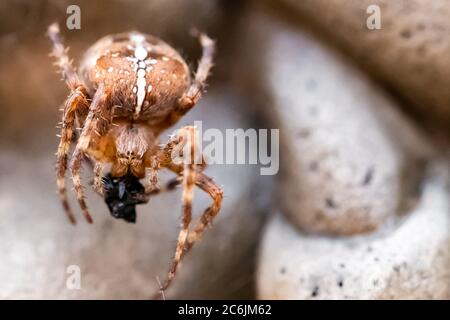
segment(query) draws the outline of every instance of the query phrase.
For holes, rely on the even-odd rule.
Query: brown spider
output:
[[[123,33],[107,36],[98,41],[88,49],[81,64],[79,74],[72,66],[62,42],[58,25],[53,23],[47,30],[53,46],[52,54],[71,92],[65,102],[63,111],[61,137],[57,152],[57,186],[64,209],[71,222],[75,224],[75,218],[69,206],[65,186],[65,175],[70,147],[73,141],[75,146],[69,166],[78,202],[87,221],[93,223],[85,202],[80,175],[81,164],[85,158],[94,163],[94,190],[103,197],[102,173],[106,164],[111,166],[110,176],[117,178],[131,175],[137,179],[146,178],[145,196],[149,196],[173,188],[177,183],[170,182],[166,188],[158,188],[157,170],[166,168],[177,174],[182,185],[182,222],[174,258],[165,283],[160,287],[161,292],[167,289],[175,275],[179,263],[184,255],[201,236],[220,210],[223,194],[221,188],[202,172],[205,167],[204,161],[193,161],[196,148],[196,128],[191,126],[182,127],[163,145],[159,145],[159,136],[163,130],[173,125],[195,105],[201,96],[205,86],[205,82],[212,65],[212,59],[215,47],[214,43],[207,35],[197,32],[203,51],[195,77],[191,79],[189,68],[183,58],[170,46],[158,38],[136,32]],[[194,184],[210,195],[213,200],[212,205],[205,210],[195,228],[189,232]],[[173,160],[172,152],[186,146],[192,151],[190,160],[180,164]],[[75,124],[82,129],[77,138],[73,132]]]

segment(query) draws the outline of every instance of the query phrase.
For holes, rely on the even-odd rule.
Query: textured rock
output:
[[[310,22],[343,47],[349,53],[391,87],[409,101],[407,109],[414,110],[419,120],[425,123],[432,132],[439,129],[450,137],[450,91],[447,86],[450,81],[450,57],[448,53],[450,49],[450,40],[448,36],[450,29],[450,6],[447,0],[428,1],[422,0],[401,0],[397,1],[379,0],[352,0],[343,2],[339,0],[308,0],[304,1],[284,0],[291,13],[300,13],[299,20]],[[370,5],[379,5],[381,14],[381,30],[369,30],[366,26],[366,19],[370,16],[365,12]]]
[[[252,47],[256,43],[261,55],[258,72],[250,73],[247,81],[254,85],[259,81],[270,98],[266,99],[267,117],[273,127],[280,128],[281,152],[279,205],[294,224],[307,231],[341,235],[355,234],[374,230],[392,213],[401,212],[410,195],[409,187],[415,184],[415,174],[420,173],[420,159],[428,153],[426,145],[401,115],[395,111],[396,105],[364,76],[344,59],[306,33],[261,13],[255,13],[245,21],[250,21],[249,42]]]
[[[258,297],[262,299],[450,299],[450,193],[448,175],[446,182],[441,170],[425,183],[420,205],[407,216],[386,228],[369,236],[364,236],[341,239],[307,235],[298,231],[285,221],[281,215],[276,214],[267,226],[260,252],[258,276]]]
[[[29,141],[40,146],[39,152],[30,152],[28,147],[20,144],[17,149],[4,149],[0,155],[0,211],[2,218],[0,226],[0,298],[6,299],[15,298],[129,298],[148,299],[157,287],[156,275],[164,279],[174,252],[181,209],[181,190],[152,198],[148,205],[138,206],[137,224],[133,225],[110,217],[107,207],[99,197],[89,192],[87,201],[94,218],[94,225],[88,225],[80,219],[76,227],[71,226],[66,219],[55,191],[53,164],[57,139],[53,136],[39,142]],[[185,259],[172,289],[167,292],[167,298],[252,298],[255,248],[267,205],[266,197],[261,197],[255,186],[260,185],[258,168],[244,165],[213,165],[206,171],[226,190],[222,211],[215,222],[213,228],[209,229],[202,240]],[[243,115],[238,116],[236,110],[242,109],[242,100],[224,87],[219,87],[216,92],[209,92],[205,98],[177,127],[198,120],[204,120],[203,127],[228,128],[245,127],[247,123]],[[66,289],[67,269],[71,265],[79,265],[81,272],[81,290],[70,290]],[[210,199],[196,188],[195,194],[194,213],[196,218],[210,203]],[[72,206],[79,212],[72,196]],[[168,138],[164,134],[162,142]]]

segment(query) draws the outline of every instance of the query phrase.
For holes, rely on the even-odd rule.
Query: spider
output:
[[[195,126],[185,126],[174,133],[165,144],[159,145],[159,137],[162,131],[172,126],[196,104],[204,90],[206,80],[212,66],[215,44],[206,34],[195,31],[202,47],[202,55],[195,75],[192,80],[187,64],[177,51],[157,37],[136,32],[120,33],[101,38],[86,51],[78,72],[72,65],[62,42],[58,24],[54,23],[48,27],[48,35],[52,43],[52,53],[70,91],[63,108],[61,135],[57,153],[57,186],[63,207],[73,225],[76,221],[68,202],[65,184],[65,172],[69,166],[78,203],[87,222],[93,222],[85,202],[80,173],[83,160],[92,161],[94,174],[93,188],[100,196],[105,197],[103,170],[110,165],[108,181],[112,183],[121,179],[145,180],[144,196],[148,197],[161,192],[171,190],[178,184],[182,184],[182,221],[175,252],[166,280],[160,287],[161,294],[169,287],[176,273],[179,262],[201,236],[220,210],[223,194],[222,189],[209,177],[203,173],[206,164],[202,155],[199,162],[195,157],[197,133]],[[212,198],[212,204],[204,211],[195,227],[191,230],[193,190],[195,184]],[[178,176],[162,188],[158,187],[158,172],[162,169],[168,169]],[[183,154],[186,149],[190,155],[187,162],[174,161],[174,153]],[[69,151],[73,143],[74,149],[68,166]],[[133,204],[146,201],[138,198]],[[74,130],[75,126],[80,128],[79,134]],[[137,185],[131,181],[128,185]]]

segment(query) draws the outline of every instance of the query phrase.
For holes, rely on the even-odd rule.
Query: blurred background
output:
[[[223,208],[212,228],[186,258],[166,298],[211,299],[307,299],[450,298],[450,207],[449,203],[450,107],[450,2],[443,0],[359,1],[317,0],[293,1],[158,0],[104,1],[7,0],[0,3],[0,299],[24,298],[29,299],[147,299],[157,289],[157,277],[164,279],[174,250],[179,222],[181,191],[162,195],[139,207],[136,226],[111,218],[104,201],[87,188],[87,201],[95,222],[91,227],[80,220],[75,228],[67,222],[56,194],[54,169],[60,106],[69,92],[49,58],[50,44],[44,33],[51,22],[58,21],[75,66],[88,46],[104,35],[136,29],[157,36],[178,49],[194,71],[201,53],[198,42],[189,35],[189,28],[196,27],[217,40],[217,56],[206,96],[174,129],[201,119],[205,128],[280,128],[280,173],[275,176],[260,176],[257,165],[214,165],[206,171],[226,190]],[[66,30],[67,6],[75,4],[81,8],[81,30]],[[81,267],[81,290],[70,290],[65,286],[70,264]],[[211,201],[198,190],[193,208],[198,216]],[[381,29],[369,30],[367,18],[380,18]],[[85,184],[92,176],[87,165],[84,171]],[[379,8],[379,16],[369,9],[373,3]],[[72,207],[78,208],[71,194]],[[169,131],[160,138],[166,141]]]

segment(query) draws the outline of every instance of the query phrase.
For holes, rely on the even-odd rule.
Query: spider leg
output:
[[[212,179],[201,172],[195,172],[195,184],[210,195],[213,200],[213,204],[205,210],[194,230],[188,233],[187,237],[183,234],[182,242],[180,241],[180,237],[178,239],[176,253],[166,281],[160,288],[159,293],[164,294],[164,292],[170,285],[176,273],[177,267],[179,263],[187,252],[189,252],[195,243],[200,240],[203,234],[210,225],[219,212],[223,198],[223,191]],[[192,199],[187,202],[190,207],[192,203]],[[179,247],[183,242],[186,245],[182,248]],[[183,199],[189,200],[186,197],[183,191]],[[157,300],[158,294],[156,294],[152,297]],[[183,225],[184,221],[185,213],[183,209]],[[175,168],[175,172],[179,172],[179,170]],[[178,166],[172,166],[173,169]],[[180,235],[183,231],[184,229],[181,230]]]
[[[93,169],[94,173],[94,179],[93,188],[96,193],[103,197],[103,188],[102,175],[104,167],[104,164],[99,162],[96,162]]]
[[[189,228],[192,217],[192,211],[193,191],[195,184],[197,174],[199,170],[197,166],[196,156],[197,154],[196,150],[197,132],[196,127],[188,126],[180,129],[170,140],[165,147],[161,150],[160,157],[160,164],[170,165],[173,161],[173,151],[182,152],[184,157],[183,164],[177,164],[182,169],[177,172],[182,178],[183,191],[182,196],[182,220],[181,229],[178,236],[177,244],[175,254],[166,280],[159,290],[163,293],[170,285],[175,276],[179,264],[184,254],[187,243],[187,237],[189,232]]]
[[[78,140],[77,147],[78,148],[86,152],[90,147],[96,145],[102,136],[107,133],[112,121],[113,112],[110,101],[111,93],[108,89],[107,91],[101,84],[97,90],[90,106],[89,112],[84,123],[83,129]]]
[[[151,196],[170,191],[175,190],[176,187],[182,183],[182,179],[181,179],[177,177],[168,181],[165,186],[161,187],[157,187],[153,189],[146,193],[147,196]]]
[[[57,174],[57,187],[64,210],[71,223],[75,224],[76,220],[68,202],[67,193],[65,183],[65,174],[67,167],[68,154],[73,137],[73,129],[77,110],[82,109],[88,109],[88,101],[83,91],[78,88],[70,94],[65,103],[62,120],[61,135],[59,145],[57,151],[57,164],[56,168]]]
[[[74,224],[76,220],[68,204],[67,194],[64,177],[67,166],[67,162],[68,154],[71,143],[75,137],[73,130],[75,120],[80,114],[84,114],[89,108],[87,89],[83,85],[67,54],[67,50],[63,45],[58,24],[55,23],[49,26],[47,33],[52,43],[52,54],[56,59],[56,64],[59,68],[65,82],[71,90],[71,94],[67,100],[65,105],[62,124],[61,138],[57,153],[57,184],[61,200],[65,211],[69,219]]]
[[[187,241],[187,237],[189,230],[189,226],[191,222],[192,218],[192,210],[193,188],[194,184],[193,179],[195,176],[195,171],[191,168],[185,168],[185,172],[182,183],[183,187],[182,200],[182,216],[181,229],[179,232],[175,254],[170,268],[168,274],[166,281],[160,289],[161,291],[165,291],[170,285],[172,281],[175,276],[178,266],[184,253],[185,248]]]
[[[213,65],[213,58],[215,50],[215,42],[206,35],[197,31],[195,34],[199,39],[202,49],[202,55],[200,60],[193,80],[190,86],[178,101],[178,109],[172,114],[172,118],[169,120],[171,124],[175,123],[197,103],[205,89],[206,85],[206,80]]]
[[[200,172],[197,176],[196,181],[196,185],[204,191],[209,194],[213,201],[210,207],[206,209],[200,218],[200,220],[192,232],[189,233],[187,246],[185,250],[186,254],[192,247],[201,237],[207,228],[220,211],[221,205],[223,198],[223,192],[222,188],[215,183],[211,178]]]
[[[52,23],[48,28],[47,34],[50,39],[52,43],[52,54],[56,59],[56,64],[59,68],[63,76],[64,80],[72,91],[73,91],[82,84],[78,75],[75,69],[73,68],[72,63],[67,54],[68,49],[64,47],[61,37],[58,23]]]
[[[185,94],[182,98],[181,105],[189,108],[196,104],[205,88],[206,84],[206,80],[213,65],[213,58],[215,50],[215,44],[213,40],[209,38],[206,34],[196,32],[196,36],[198,36],[200,43],[202,47],[202,55],[200,60],[198,66],[194,79],[191,85]]]
[[[149,173],[147,178],[147,182],[145,186],[145,192],[146,194],[150,194],[155,190],[159,189],[158,186],[158,173],[159,165],[157,161],[156,156],[152,156],[150,160],[150,168]]]
[[[181,184],[183,179],[181,177],[177,177],[168,181],[165,186],[161,187],[158,186],[158,170],[160,170],[160,164],[157,156],[152,156],[150,162],[151,164],[150,171],[147,178],[147,183],[145,187],[145,196],[151,196],[170,191],[174,190],[177,186]]]
[[[74,152],[70,166],[70,171],[71,169],[73,183],[75,190],[77,199],[81,209],[85,218],[88,223],[93,223],[92,218],[87,208],[86,201],[85,203],[84,196],[83,187],[81,181],[80,174],[82,162],[84,158],[84,154],[81,150],[77,148]]]
[[[93,222],[84,199],[84,191],[81,182],[80,174],[82,162],[85,156],[91,146],[95,146],[98,142],[101,136],[107,133],[112,118],[112,114],[109,102],[110,93],[100,86],[96,92],[93,100],[81,134],[73,154],[70,169],[72,174],[72,178],[78,202],[85,218],[89,223]]]

